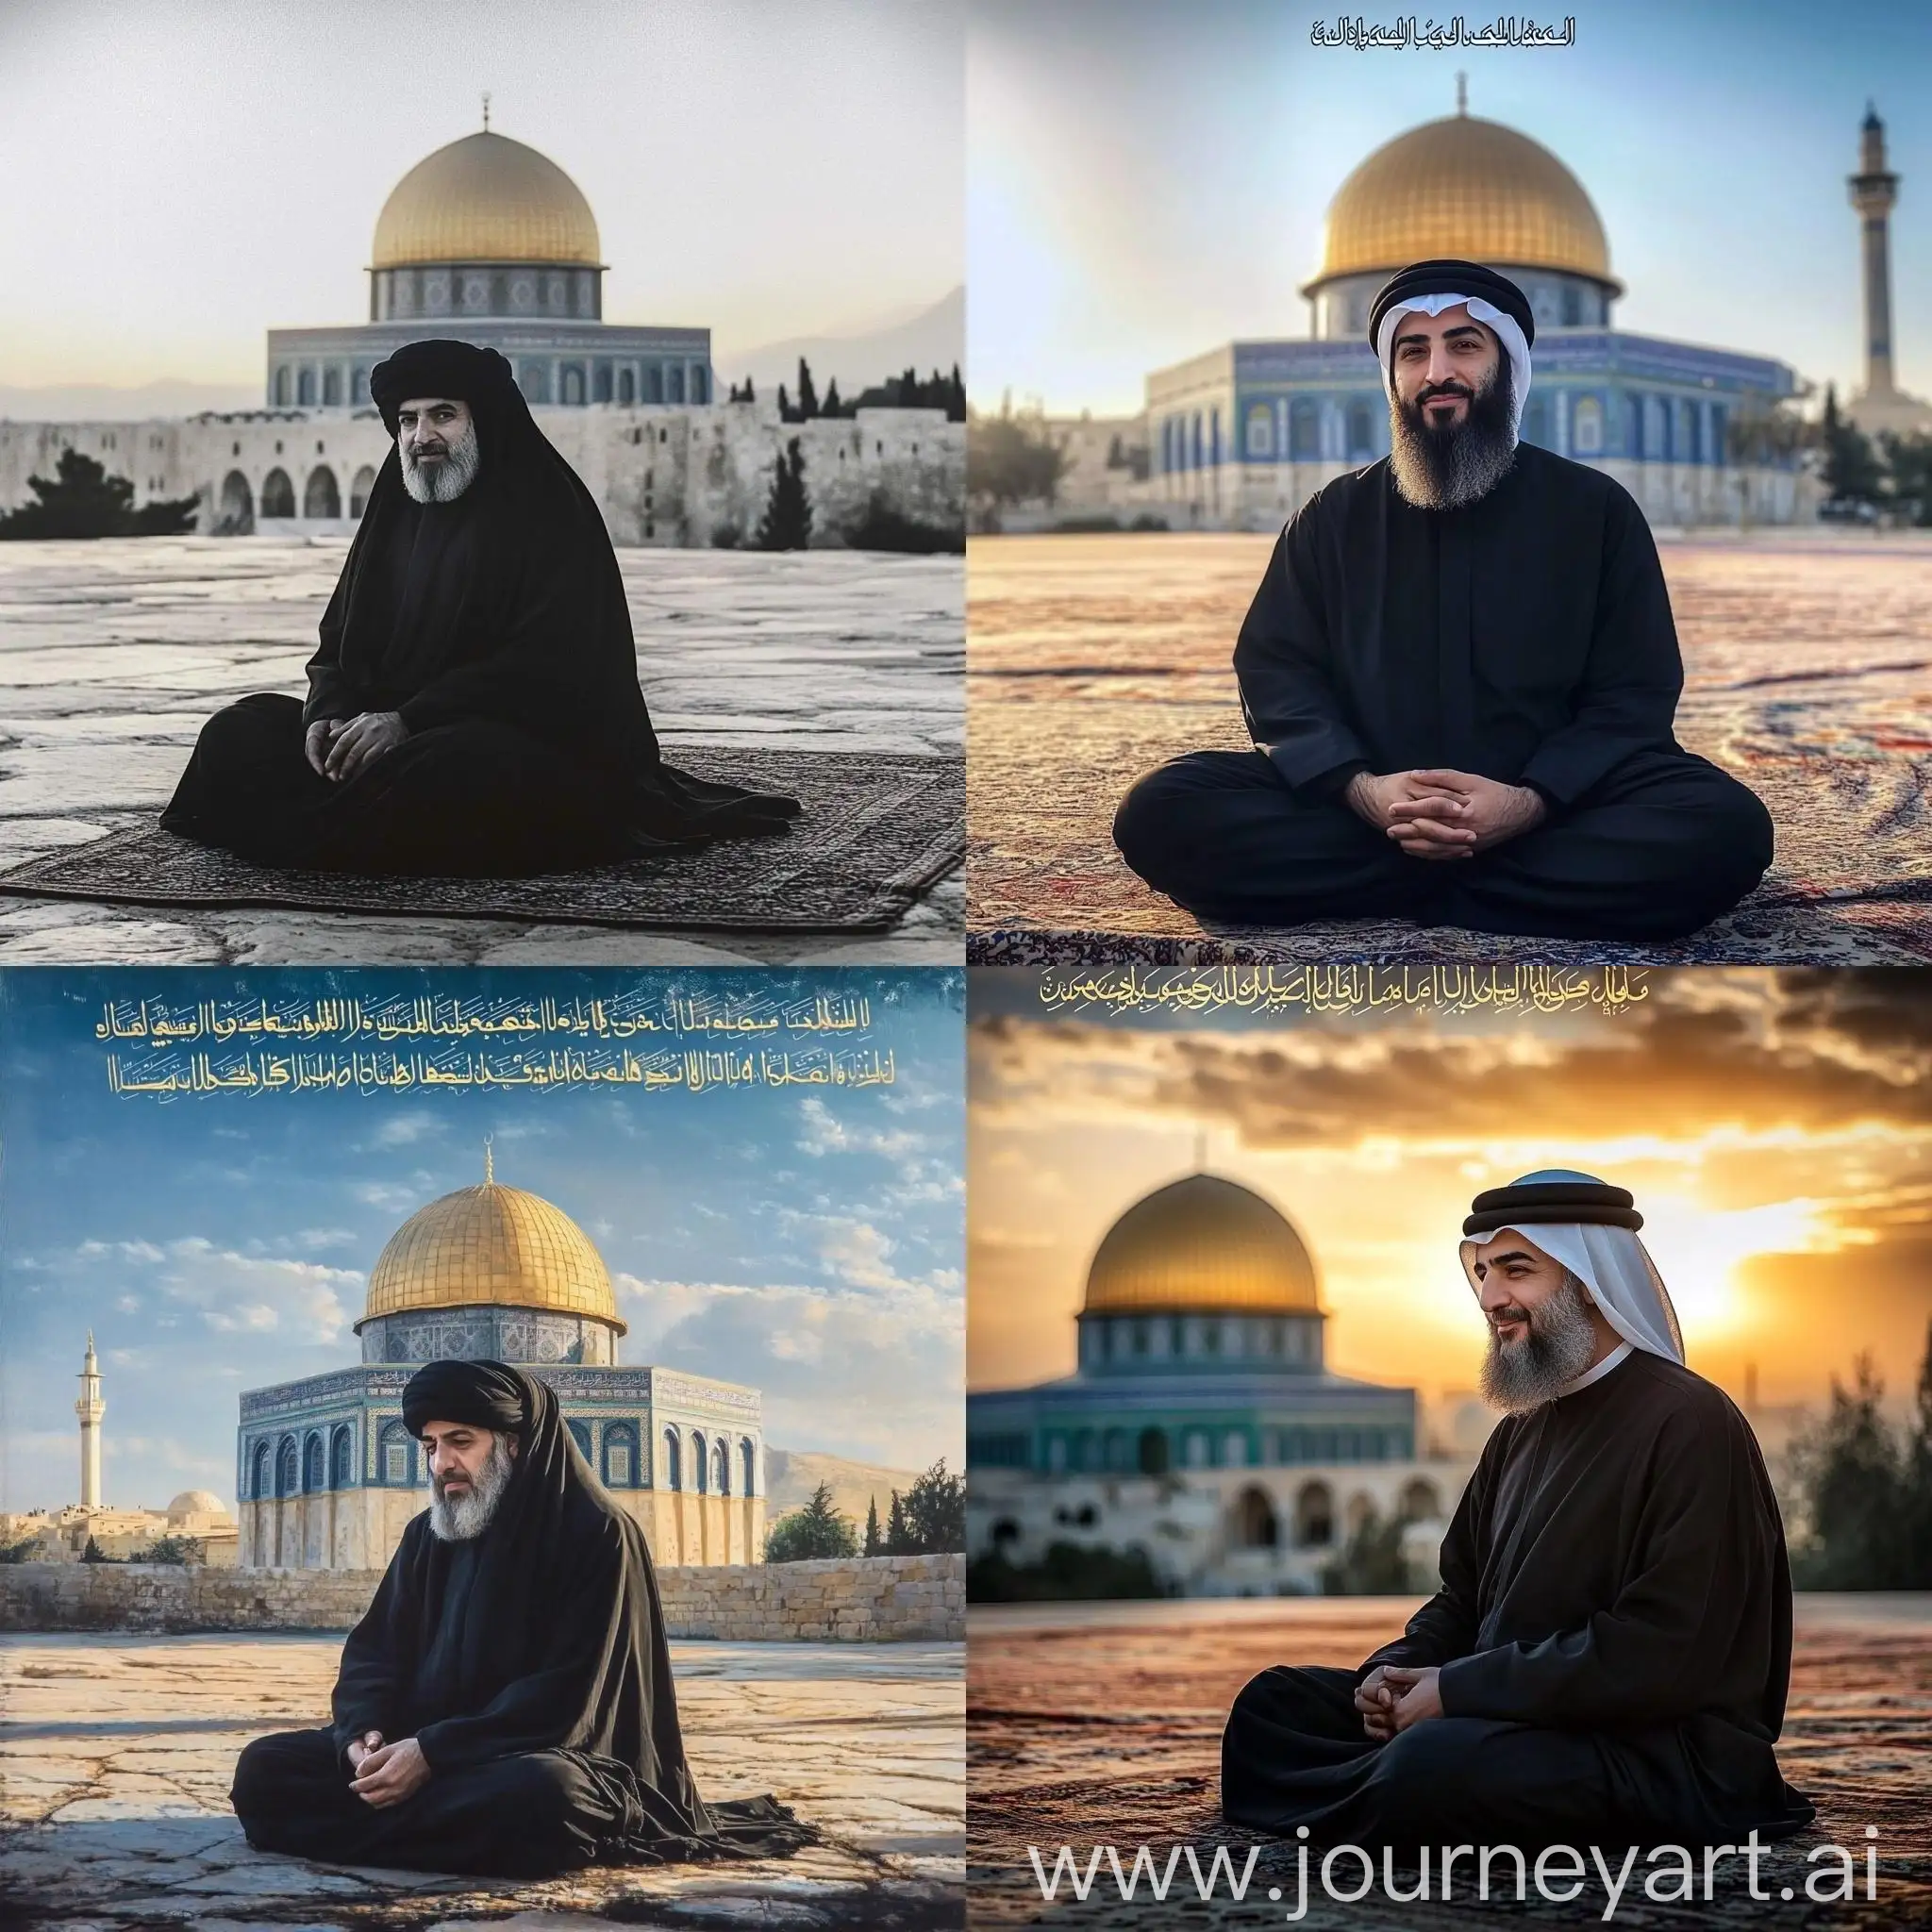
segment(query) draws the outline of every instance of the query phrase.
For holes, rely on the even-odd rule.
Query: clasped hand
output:
[[[1344,794],[1350,807],[1369,824],[1384,831],[1407,856],[1426,860],[1462,860],[1533,828],[1547,815],[1542,797],[1531,788],[1515,786],[1445,767],[1380,775],[1360,772],[1351,779]]]
[[[409,731],[397,711],[364,712],[346,720],[318,719],[308,726],[305,735],[305,756],[316,773],[335,781],[350,779],[370,763],[406,740]]]
[[[1439,1668],[1384,1665],[1373,1670],[1355,1690],[1355,1707],[1362,1713],[1365,1732],[1373,1740],[1385,1741],[1415,1723],[1444,1715],[1439,1689]]]
[[[379,1808],[404,1801],[428,1781],[432,1772],[418,1741],[413,1737],[385,1744],[380,1732],[373,1729],[348,1746],[345,1754],[354,1774],[349,1789],[366,1802]]]

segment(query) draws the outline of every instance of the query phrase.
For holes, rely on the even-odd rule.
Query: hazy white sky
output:
[[[1875,97],[1904,184],[1893,220],[1894,324],[1901,382],[1932,394],[1932,11],[1925,0],[1565,0],[1534,20],[1578,20],[1571,49],[1358,50],[1311,47],[1310,25],[1346,14],[1386,23],[1412,9],[1244,0],[972,0],[969,23],[969,385],[979,402],[1039,395],[1057,410],[1138,411],[1146,373],[1241,337],[1306,336],[1308,308],[1298,289],[1317,269],[1327,202],[1358,161],[1407,128],[1455,111],[1457,70],[1469,74],[1470,112],[1514,126],[1556,152],[1591,194],[1627,294],[1613,312],[1620,327],[1777,357],[1818,383],[1861,379],[1858,227],[1846,195],[1867,97]]]
[[[259,379],[268,326],[352,323],[367,319],[366,266],[376,215],[394,182],[427,152],[479,126],[481,92],[492,92],[492,127],[547,153],[577,181],[599,221],[608,321],[710,325],[720,354],[798,334],[867,326],[935,302],[963,279],[963,0],[0,0],[0,384]]]

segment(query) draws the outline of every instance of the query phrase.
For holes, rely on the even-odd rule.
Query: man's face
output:
[[[1496,377],[1502,354],[1499,339],[1485,325],[1471,317],[1466,306],[1459,304],[1434,317],[1411,310],[1399,317],[1391,350],[1391,374],[1398,400],[1418,409],[1424,429],[1442,435],[1467,422],[1473,398]]]
[[[479,1476],[498,1438],[495,1432],[467,1424],[431,1422],[420,1433],[426,1451],[433,1490],[437,1497],[457,1500],[475,1492]],[[515,1457],[520,1443],[513,1434],[505,1438],[509,1457]]]
[[[1494,1341],[1504,1348],[1513,1347],[1525,1339],[1533,1314],[1562,1291],[1568,1275],[1564,1266],[1512,1229],[1507,1229],[1486,1247],[1473,1248],[1465,1255],[1464,1264]]]
[[[462,494],[475,476],[481,458],[474,418],[468,404],[460,399],[426,397],[408,400],[397,410],[397,441],[405,486],[411,498],[420,503],[448,503]]]

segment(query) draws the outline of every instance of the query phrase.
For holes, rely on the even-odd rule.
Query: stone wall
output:
[[[668,1635],[674,1638],[867,1641],[963,1639],[965,1561],[961,1555],[839,1559],[774,1565],[666,1566],[657,1571]],[[346,1630],[359,1620],[379,1580],[379,1572],[253,1571],[150,1565],[28,1563],[0,1566],[0,1631]]]

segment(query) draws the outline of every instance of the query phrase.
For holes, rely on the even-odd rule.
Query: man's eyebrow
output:
[[[1530,1262],[1534,1257],[1526,1251],[1508,1251],[1490,1257],[1492,1265],[1507,1262]]]

